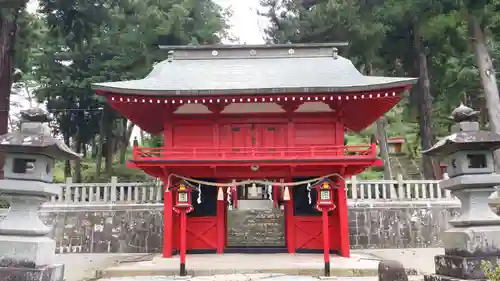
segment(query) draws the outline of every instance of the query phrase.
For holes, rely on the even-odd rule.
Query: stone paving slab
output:
[[[61,263],[65,265],[65,281],[77,281],[90,280],[96,278],[96,272],[104,268],[116,265],[123,261],[130,262],[136,259],[141,259],[150,254],[133,254],[129,253],[117,254],[101,254],[79,253],[67,253],[65,254],[57,254],[55,258],[55,263]]]
[[[370,255],[377,259],[390,260],[396,260],[402,263],[406,269],[413,268],[417,270],[420,274],[435,273],[434,257],[437,255],[444,255],[444,248],[415,248],[413,249],[366,249],[353,251],[353,253],[362,253],[366,255]]]
[[[139,254],[135,253],[123,254],[91,254],[75,253],[73,254],[62,254],[56,255],[56,263],[61,263],[65,264],[65,271],[66,281],[77,281],[88,280],[96,277],[96,273],[109,267],[133,265],[135,261],[144,261],[146,259],[151,259],[151,254]],[[413,268],[417,270],[419,274],[434,272],[434,256],[445,252],[443,248],[418,248],[416,249],[377,249],[353,250],[352,253],[366,260],[372,260],[378,264],[378,260],[383,259],[399,260],[406,268]],[[313,255],[311,260],[319,264],[316,270],[316,275],[322,274],[322,255]],[[207,257],[207,255],[190,255],[188,258],[188,269],[192,262],[191,258],[196,256],[201,257]],[[266,263],[262,255],[252,255],[259,259],[259,263]],[[368,277],[364,278],[359,277],[355,280],[364,281],[376,281]],[[178,260],[174,260],[177,262],[175,266],[175,271],[172,275],[178,274]],[[206,258],[205,263],[210,265],[215,263],[211,260]],[[117,279],[116,281],[122,281],[137,280],[132,279],[122,280]],[[375,275],[374,270],[370,270],[372,274],[370,275]],[[343,280],[349,281],[350,279],[341,278]],[[163,281],[164,279],[158,279],[158,281]],[[225,272],[229,274],[235,272]],[[231,265],[235,265],[234,261]],[[168,281],[172,279],[165,279]],[[294,275],[294,273],[288,273]]]
[[[189,281],[312,281],[325,280],[348,281],[378,281],[376,277],[333,277],[326,279],[321,279],[320,277],[274,274],[233,274],[231,275],[226,275],[206,276],[186,278],[181,278],[173,276],[168,277],[164,276],[121,277],[116,277],[101,279],[98,281],[178,281],[182,280]],[[409,276],[409,281],[422,281],[424,277],[420,276]]]
[[[234,274],[263,273],[278,273],[290,275],[295,275],[318,276],[323,274],[323,256],[316,254],[282,254],[220,254],[188,255],[186,265],[188,275],[195,276],[204,276]],[[106,269],[101,272],[101,277],[120,277],[143,276],[171,276],[179,273],[179,257],[177,256],[167,259],[163,258],[159,255],[150,261],[139,262],[131,264],[125,264],[112,267]],[[380,260],[364,255],[352,255],[351,259],[337,256],[331,256],[331,274],[337,276],[373,276],[377,274],[377,268]]]

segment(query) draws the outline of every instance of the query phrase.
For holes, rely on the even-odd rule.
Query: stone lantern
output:
[[[4,179],[0,180],[0,193],[10,201],[10,209],[5,218],[0,221],[0,280],[9,280],[15,276],[20,280],[25,280],[23,274],[33,276],[37,274],[41,276],[53,276],[52,278],[39,280],[62,280],[62,272],[60,278],[52,271],[61,272],[63,265],[53,265],[55,253],[55,241],[47,236],[51,229],[42,222],[38,213],[40,206],[48,200],[50,196],[60,194],[60,186],[52,184],[55,159],[66,159],[73,160],[78,159],[79,155],[70,150],[64,143],[52,137],[47,123],[50,119],[44,111],[38,108],[21,111],[20,130],[0,136],[0,150],[4,155],[5,159],[4,168]]]
[[[452,227],[444,232],[443,239],[445,254],[435,257],[436,274],[425,276],[425,281],[467,279],[465,280],[485,279],[481,266],[481,261],[488,261],[495,265],[500,258],[500,217],[493,212],[488,203],[489,197],[495,190],[495,186],[500,185],[500,174],[495,174],[494,151],[500,148],[500,135],[487,131],[481,131],[476,121],[478,112],[462,104],[452,112],[452,118],[456,123],[452,128],[452,134],[441,140],[428,150],[423,152],[428,155],[443,158],[448,163],[447,171],[449,178],[440,182],[441,188],[447,189],[461,201],[461,211],[459,216],[450,221]]]

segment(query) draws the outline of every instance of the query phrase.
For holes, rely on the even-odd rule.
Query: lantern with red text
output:
[[[316,185],[315,188],[317,192],[317,198],[315,208],[320,211],[326,210],[330,211],[336,208],[334,201],[333,194],[333,184],[328,180],[323,180]]]
[[[173,189],[176,193],[175,200],[175,204],[173,208],[175,212],[179,213],[180,211],[184,211],[187,213],[193,211],[192,201],[191,200],[193,187],[188,184],[184,182],[182,182],[179,184]]]

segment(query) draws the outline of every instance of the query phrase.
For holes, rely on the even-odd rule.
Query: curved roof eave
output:
[[[214,94],[219,95],[263,94],[292,93],[343,93],[347,94],[356,92],[365,91],[381,90],[408,86],[417,83],[418,78],[389,78],[394,81],[369,85],[343,86],[317,86],[305,87],[261,88],[232,89],[228,88],[212,89],[167,89],[147,87],[137,87],[137,82],[141,83],[148,84],[148,79],[116,82],[95,83],[91,86],[94,90],[119,94],[130,95],[165,96],[198,95],[210,95]]]
[[[275,50],[267,49],[262,51],[249,50],[249,55],[241,50],[233,49],[214,51],[214,55],[200,50],[186,51],[156,64],[151,72],[144,79],[125,81],[97,83],[92,85],[95,90],[123,94],[133,94],[163,96],[190,95],[202,95],[261,94],[290,93],[331,92],[342,93],[379,90],[403,87],[416,83],[416,78],[369,76],[362,75],[349,60],[336,54],[332,56],[331,51],[310,49],[298,50],[289,53],[279,48]]]

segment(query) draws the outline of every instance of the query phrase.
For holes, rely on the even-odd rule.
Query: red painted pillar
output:
[[[324,264],[324,275],[327,277],[331,276],[330,275],[330,243],[329,238],[330,240],[329,229],[329,221],[328,210],[329,209],[325,208],[322,211],[322,220],[323,232],[323,236]]]
[[[168,190],[170,184],[168,179],[164,180],[164,184],[165,188],[164,193],[164,216],[163,221],[164,225],[163,238],[163,257],[168,258],[172,257],[173,243],[173,213],[172,192]]]
[[[182,209],[180,213],[180,272],[180,276],[185,276],[187,275],[186,268],[186,246],[187,224],[187,218],[186,209]]]
[[[346,194],[345,187],[345,180],[339,179],[338,183],[340,188],[337,188],[337,193],[338,203],[337,207],[338,217],[338,223],[340,242],[340,255],[344,257],[350,257],[350,245],[349,238],[348,215],[348,210]]]
[[[218,188],[217,193],[217,211],[216,209],[217,215],[217,241],[216,243],[217,247],[216,251],[220,254],[224,252],[224,249],[226,241],[226,223],[225,225],[226,219],[226,215],[225,208],[226,206],[224,198],[224,192],[223,187],[216,187]]]
[[[296,252],[295,233],[295,229],[293,201],[293,195],[292,188],[288,187],[289,200],[284,202],[285,206],[285,212],[286,234],[286,242],[288,250],[288,253],[292,254]],[[291,182],[291,179],[287,179],[286,182]],[[284,197],[285,196],[287,192],[285,189],[284,193]]]

